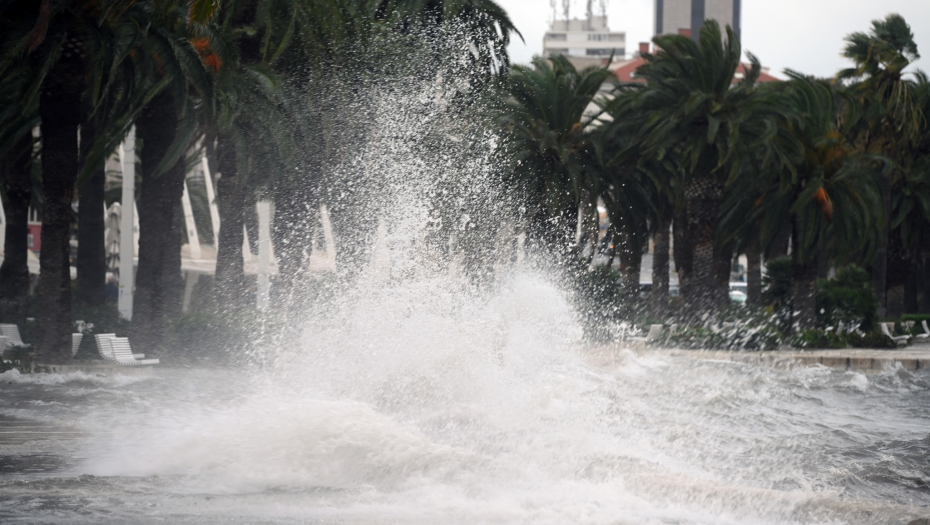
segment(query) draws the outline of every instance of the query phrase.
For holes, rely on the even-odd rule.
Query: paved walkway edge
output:
[[[748,351],[719,351],[668,349],[640,345],[636,346],[622,344],[598,348],[598,352],[613,353],[628,349],[640,354],[655,353],[659,354],[709,360],[722,360],[783,369],[805,366],[820,365],[836,369],[875,373],[890,367],[899,367],[912,371],[930,367],[930,347],[924,345],[894,350],[864,349],[812,350],[805,351],[794,349],[752,352]]]

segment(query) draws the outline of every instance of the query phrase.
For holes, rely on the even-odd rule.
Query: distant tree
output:
[[[724,39],[716,22],[709,21],[703,27],[697,41],[678,35],[656,37],[654,41],[659,50],[655,55],[645,54],[645,64],[637,70],[637,75],[646,81],[648,89],[643,90],[635,103],[644,116],[638,134],[641,138],[636,148],[648,158],[662,161],[673,155],[684,176],[682,191],[689,235],[691,273],[689,287],[685,296],[687,317],[695,317],[714,311],[728,301],[726,278],[721,283],[720,274],[728,277],[731,253],[724,242],[716,240],[715,235],[725,185],[740,175],[751,157],[766,163],[784,164],[788,161],[772,140],[784,113],[776,95],[755,85],[762,68],[757,59],[750,54],[750,65],[743,79],[734,84],[734,76],[740,63],[741,50],[739,40],[729,27]]]
[[[563,254],[573,247],[579,206],[595,204],[599,193],[601,180],[594,166],[595,156],[590,127],[597,117],[586,113],[602,84],[613,75],[605,68],[594,67],[579,71],[563,56],[554,56],[548,59],[535,57],[532,67],[515,65],[505,88],[507,103],[498,121],[506,133],[501,153],[509,160],[510,179],[524,196],[528,208],[526,212],[529,236],[547,250]]]
[[[893,188],[903,180],[914,146],[919,139],[924,116],[919,104],[914,81],[906,78],[905,68],[920,57],[913,35],[904,18],[897,14],[890,14],[883,20],[873,20],[870,33],[855,32],[845,38],[847,43],[843,55],[854,62],[855,67],[842,70],[837,75],[837,80],[849,83],[848,91],[857,104],[847,106],[846,118],[855,128],[855,144],[860,151],[886,158],[888,163],[879,178],[883,207],[887,216],[891,217]],[[871,270],[875,290],[879,305],[879,316],[884,317],[888,310],[888,287],[904,289],[900,278],[906,278],[906,272],[889,272],[889,243],[891,239],[891,223],[886,221],[881,228],[880,241]],[[894,250],[893,255],[903,256],[903,250]]]

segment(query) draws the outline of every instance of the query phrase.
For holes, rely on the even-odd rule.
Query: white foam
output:
[[[115,387],[120,387],[151,379],[153,376],[143,375],[125,375],[121,374],[103,375],[91,374],[81,371],[65,373],[50,373],[22,374],[16,368],[0,373],[0,382],[25,384],[60,385],[76,382],[84,382],[102,386]]]

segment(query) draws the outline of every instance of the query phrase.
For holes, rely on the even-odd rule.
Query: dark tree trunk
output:
[[[793,250],[792,259],[792,307],[794,311],[793,320],[793,331],[809,330],[816,328],[816,292],[817,262],[816,258],[810,258],[806,261],[800,259],[799,250]],[[792,238],[793,244],[797,246],[797,234],[793,233]]]
[[[67,44],[71,46],[49,73],[41,88],[40,106],[42,146],[43,203],[40,263],[40,274],[37,292],[36,339],[36,361],[45,364],[61,364],[71,360],[71,316],[69,262],[69,231],[72,214],[72,199],[79,168],[78,129],[81,119],[81,93],[84,86],[84,61],[81,51],[83,43],[72,37]]]
[[[244,193],[238,182],[235,146],[231,138],[220,134],[216,150],[219,175],[216,185],[220,219],[219,243],[214,284],[214,296],[218,308],[228,308],[243,305],[242,297],[245,291],[245,283],[242,248],[243,243]]]
[[[692,269],[689,293],[685,297],[685,315],[693,319],[708,314],[714,314],[719,304],[719,295],[715,281],[716,268],[715,233],[720,202],[723,194],[723,184],[711,176],[695,176],[686,184],[685,192],[687,216],[692,245]]]
[[[922,258],[917,258],[915,262],[917,264],[919,271],[919,276],[918,313],[930,313],[930,260]]]
[[[761,257],[758,246],[755,242],[747,250],[747,303],[753,306],[758,306],[760,302],[762,286],[761,265]]]
[[[817,257],[817,279],[827,279],[829,275],[830,265],[830,258],[825,250],[819,250]]]
[[[622,274],[622,293],[627,297],[635,300],[638,299],[640,290],[640,276],[642,263],[644,238],[640,233],[625,227],[621,234],[620,257],[620,270]]]
[[[164,301],[164,313],[166,320],[181,314],[184,285],[184,280],[181,268],[181,262],[182,230],[184,223],[181,201],[179,197],[173,204],[171,224],[163,257],[163,267],[162,286]],[[184,158],[177,161],[183,165],[177,168],[184,171]]]
[[[783,227],[769,246],[766,252],[766,259],[772,259],[787,256],[789,248],[791,232],[790,226]]]
[[[729,303],[729,283],[732,269],[733,251],[732,245],[726,246],[716,246],[714,256],[714,295],[716,304],[718,308],[725,308]]]
[[[909,271],[911,267],[908,248],[904,244],[899,230],[890,231],[887,244],[886,259],[886,317],[890,319],[897,319],[905,312],[905,288],[907,284]]]
[[[617,251],[621,241],[618,234],[614,233],[613,225],[608,230],[607,239],[610,244],[608,254],[608,259],[602,272],[602,276],[608,276],[612,269],[614,261],[616,258]]]
[[[106,262],[104,205],[105,199],[105,167],[102,165],[95,168],[89,178],[79,189],[77,273],[76,288],[76,301],[85,305],[94,307],[103,305],[105,301],[104,294],[107,266]],[[93,125],[86,123],[81,126],[80,145],[82,152],[82,158],[86,158],[87,154],[94,142],[96,133]]]
[[[165,315],[164,265],[173,223],[173,211],[183,192],[184,168],[183,157],[164,173],[157,175],[155,170],[166,154],[175,138],[178,123],[176,109],[172,99],[167,93],[156,96],[146,107],[137,122],[137,136],[141,141],[140,163],[142,174],[141,188],[137,205],[139,213],[139,260],[134,298],[132,332],[133,344],[146,354],[158,354],[163,339]],[[178,251],[173,257],[181,257]]]
[[[29,275],[27,263],[28,249],[28,212],[32,194],[31,166],[32,146],[32,134],[28,131],[16,144],[3,160],[3,181],[6,198],[4,206],[6,218],[5,231],[4,258],[0,271],[0,318],[17,324],[22,327],[26,319],[29,284]]]
[[[912,314],[918,313],[918,291],[922,288],[921,277],[921,268],[918,250],[910,250],[910,262],[907,283],[905,287],[904,307],[905,313]]]
[[[886,289],[889,275],[888,262],[889,239],[891,234],[888,222],[879,231],[879,244],[871,270],[872,283],[878,303],[878,316],[880,320],[890,316],[888,310]],[[886,214],[890,216],[892,210],[891,193],[891,174],[884,174],[879,177],[883,204]]]
[[[287,304],[296,299],[301,299],[299,285],[309,267],[309,257],[312,250],[311,244],[315,233],[315,225],[318,219],[320,205],[318,195],[314,187],[306,187],[302,189],[282,187],[275,194],[275,210],[272,228],[272,239],[278,264],[278,277],[275,282],[275,296]]]
[[[652,310],[655,316],[661,319],[668,315],[669,289],[669,237],[671,221],[671,214],[667,213],[660,218],[659,226],[654,235],[654,247],[652,273],[652,288],[650,298]]]
[[[680,295],[686,297],[690,292],[690,287],[693,262],[693,254],[692,249],[691,234],[687,219],[687,212],[683,209],[674,214],[673,223],[673,254],[679,282],[679,291]]]

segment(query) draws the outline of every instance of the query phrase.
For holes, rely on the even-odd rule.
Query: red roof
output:
[[[614,63],[614,65],[608,66],[621,82],[627,83],[636,82],[641,83],[646,81],[640,78],[636,78],[635,73],[638,68],[645,63],[645,60],[638,55],[633,58]],[[761,83],[772,82],[782,81],[768,73],[769,68],[763,67],[757,82]],[[749,64],[742,63],[738,66],[736,77],[733,82],[738,82],[749,68]]]

